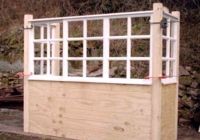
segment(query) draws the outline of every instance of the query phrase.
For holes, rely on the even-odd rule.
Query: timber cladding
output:
[[[176,84],[171,84],[169,85],[163,85],[162,88],[162,93],[161,116],[161,134],[162,140],[175,140],[176,138],[176,127],[177,121],[176,117],[177,111],[175,105],[176,107],[176,101],[177,103],[176,96],[177,96],[176,91]]]
[[[82,83],[64,82],[31,81],[29,82],[29,128],[29,132],[50,135],[65,137],[84,140],[93,140],[97,139],[106,140],[146,140],[150,139],[151,127],[151,86],[142,86],[111,84]]]

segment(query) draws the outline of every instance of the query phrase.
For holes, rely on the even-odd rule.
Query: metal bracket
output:
[[[168,26],[167,22],[168,24],[168,22],[166,18],[164,18],[159,22],[149,22],[152,24],[160,24],[160,25],[162,29],[166,29]]]
[[[24,31],[25,30],[33,29],[33,25],[29,26],[31,27],[23,27]]]
[[[166,29],[168,27],[167,20],[166,18],[163,18],[160,23],[161,27],[161,28]]]

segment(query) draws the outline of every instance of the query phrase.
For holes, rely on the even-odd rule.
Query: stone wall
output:
[[[179,125],[199,125],[200,121],[200,117],[196,117],[200,115],[200,109],[199,111],[200,105],[200,73],[197,72],[192,69],[191,67],[187,66],[186,67],[180,66],[180,74],[179,97]]]
[[[23,79],[18,76],[17,73],[23,71],[23,65],[21,61],[17,61],[13,63],[9,63],[8,61],[2,61],[1,59],[0,64],[0,98],[2,97],[6,97],[14,95],[23,95]]]

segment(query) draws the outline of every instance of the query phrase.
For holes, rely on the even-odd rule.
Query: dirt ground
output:
[[[23,112],[20,110],[4,109],[0,109],[0,140],[69,140],[71,139],[66,139],[53,137],[37,135],[24,133],[22,130],[23,124]],[[179,127],[178,132],[178,140],[200,140],[200,133],[199,133],[193,129],[188,127]]]

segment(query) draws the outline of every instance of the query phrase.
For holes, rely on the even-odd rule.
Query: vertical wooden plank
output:
[[[28,82],[28,78],[26,75],[24,78],[24,131],[27,132],[28,132],[29,128],[29,97]],[[28,74],[30,72],[29,67],[29,51],[30,38],[31,38],[30,34],[30,30],[31,32],[32,30],[25,29],[24,32],[24,74]],[[27,28],[31,26],[30,22],[27,22],[32,19],[33,19],[33,15],[25,15],[24,18],[24,28]]]
[[[52,32],[52,37],[53,39],[57,39],[60,38],[60,25],[59,23],[55,23],[54,25],[53,23]],[[53,42],[52,51],[52,56],[55,57],[59,57],[60,55],[60,42],[55,42],[57,41]],[[52,75],[54,75],[58,76],[60,72],[60,63],[57,59],[57,61],[53,60],[55,61],[52,61]]]
[[[126,65],[126,71],[127,79],[130,79],[131,77],[131,64],[130,60],[131,56],[131,17],[128,17],[127,22],[127,65],[126,63],[127,67]]]
[[[166,65],[165,72],[166,76],[169,76],[170,72],[170,59],[169,61],[170,55],[170,24],[169,26],[170,22],[170,19],[167,19],[167,32],[166,37],[169,39],[166,39],[166,59],[167,57],[166,61]],[[169,9],[166,7],[164,7],[163,10],[165,13],[169,13]]]
[[[170,59],[169,61],[170,57],[170,40],[171,42],[170,35],[170,19],[168,19],[167,22],[168,22],[167,33],[167,37],[168,37],[167,41],[166,52],[167,56],[166,67],[166,76],[170,76]]]
[[[180,12],[178,11],[174,11],[173,10],[172,15],[178,18],[179,22],[177,22],[175,28],[175,33],[174,31],[176,40],[176,46],[175,44],[176,50],[175,48],[176,52],[175,58],[176,60],[176,72],[175,72],[177,76],[179,75],[179,55],[180,39]],[[179,83],[179,78],[178,76],[177,78],[176,93],[175,106],[176,104],[175,109],[176,109],[175,116],[176,124],[175,122],[175,127],[176,133],[175,131],[176,137],[177,140],[178,129],[177,131],[178,125],[178,99]]]
[[[50,65],[50,61],[51,51],[50,53],[51,48],[49,47],[51,47],[50,40],[50,35],[51,31],[50,24],[49,22],[47,25],[47,42],[48,40],[47,45],[47,75],[50,75],[50,71],[51,73],[50,68],[51,68]]]
[[[109,18],[104,18],[103,21],[103,77],[106,78],[104,79],[109,78],[109,43],[110,27],[110,23]]]
[[[87,64],[86,60],[87,56],[87,43],[86,39],[87,35],[87,20],[84,20],[83,23],[83,77],[86,77],[87,69]]]
[[[152,76],[156,78],[153,78],[152,81],[152,138],[150,139],[155,140],[160,140],[161,138],[161,85],[161,81],[159,77],[160,76],[162,75],[162,30],[160,24],[157,23],[160,23],[163,17],[163,5],[160,3],[155,3],[153,6],[153,13],[151,17],[151,32],[152,58]]]
[[[152,37],[153,33],[153,26],[151,26],[151,21],[152,23],[151,19],[152,21],[152,15],[151,15],[150,19],[149,23],[150,21],[150,45],[149,43],[150,51],[150,59],[149,64],[150,62],[149,73],[149,77],[152,77],[153,73],[152,71],[153,69],[153,61],[152,63],[153,58],[152,60],[153,54],[153,35]],[[152,82],[152,79],[151,80]]]
[[[63,76],[66,77],[68,76],[68,59],[67,61],[68,55],[68,39],[67,41],[68,37],[68,21],[64,20],[63,23]]]
[[[167,19],[167,26],[168,24],[167,29],[167,34],[165,35],[169,38],[165,41],[167,41],[166,48],[166,58],[167,56],[166,65],[166,76],[170,76],[170,59],[169,61],[170,55],[170,40],[171,42],[170,37],[170,19]],[[165,13],[169,13],[169,9],[165,7],[164,6],[164,11]]]
[[[29,57],[28,55],[29,59],[28,63],[29,67],[28,65],[29,69],[29,73],[35,74],[33,73],[35,73],[34,64],[34,57],[35,53],[34,55],[35,50],[33,40],[34,40],[35,32],[35,28],[33,25],[32,29],[29,29],[28,35],[29,33],[28,37],[29,35],[29,46],[28,53]]]
[[[40,74],[43,74],[44,70],[44,60],[41,60],[40,63]],[[40,39],[44,39],[44,28],[42,25],[40,28]],[[44,56],[44,43],[41,43],[41,47],[40,54],[42,55],[40,55],[42,59]]]

